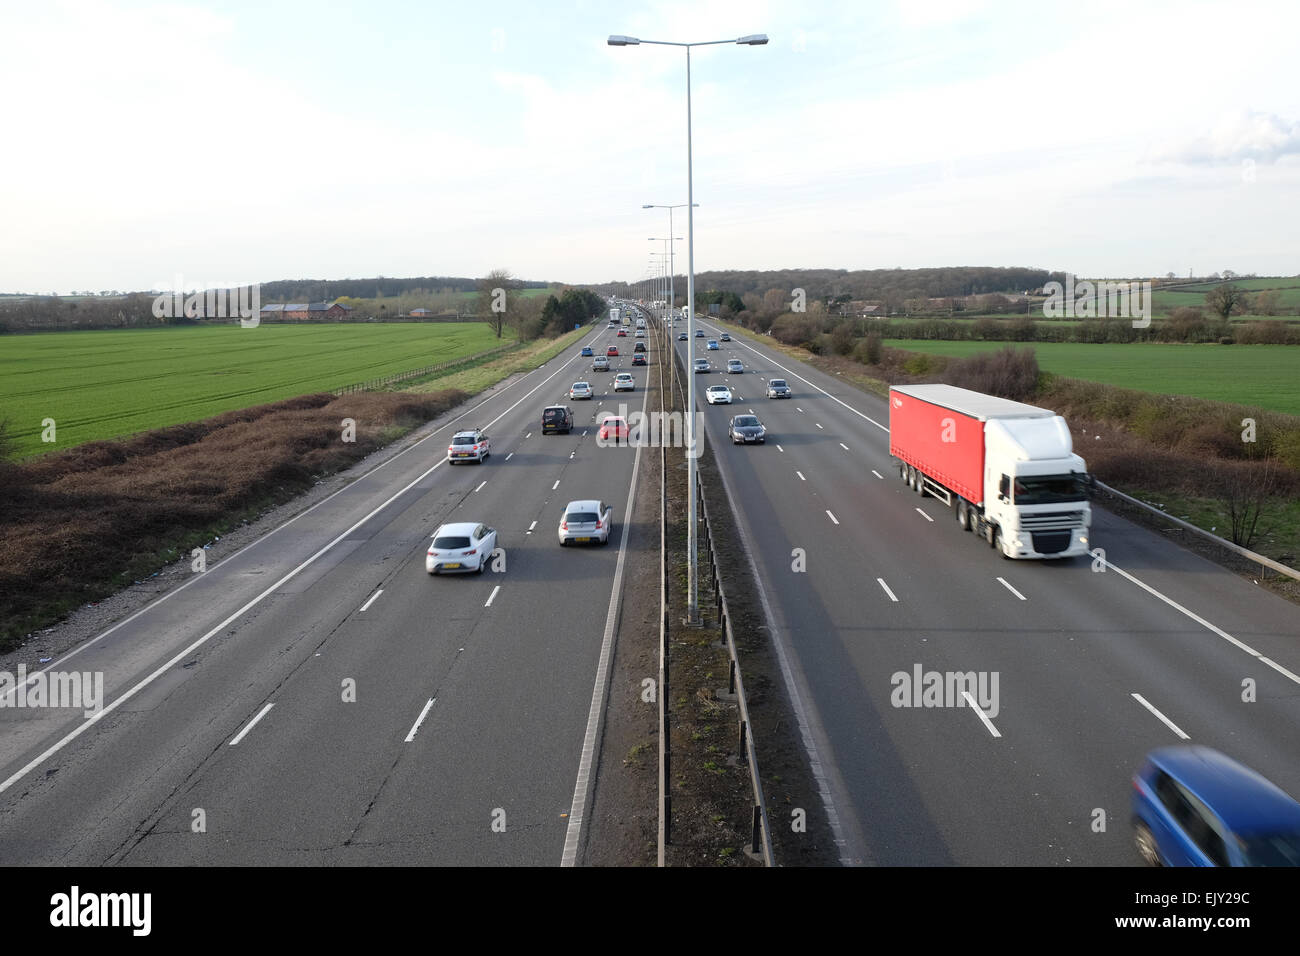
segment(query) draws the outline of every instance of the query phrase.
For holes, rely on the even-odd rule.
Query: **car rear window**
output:
[[[470,545],[470,538],[461,536],[442,536],[435,539],[433,543],[435,549],[442,550],[450,550],[467,549]]]
[[[458,445],[472,445],[476,443],[474,436],[457,436],[453,438],[453,444]]]
[[[547,409],[544,413],[544,421],[564,420],[565,412],[561,409]]]
[[[597,513],[592,512],[571,512],[566,515],[567,522],[580,523],[595,523],[598,519]]]

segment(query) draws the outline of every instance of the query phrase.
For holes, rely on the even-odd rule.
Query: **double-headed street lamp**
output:
[[[608,46],[628,46],[644,44],[684,47],[686,51],[688,178],[688,263],[687,312],[688,319],[687,374],[688,390],[686,416],[688,474],[688,619],[693,624],[699,623],[698,593],[697,460],[699,437],[695,434],[694,337],[693,200],[690,76],[690,49],[695,46],[730,44],[759,46],[769,43],[766,34],[754,34],[735,39],[689,43],[647,40],[621,35],[611,35],[608,39]]]

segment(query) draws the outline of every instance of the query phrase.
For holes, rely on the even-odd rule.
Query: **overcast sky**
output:
[[[270,2],[150,3],[123,0],[1,1],[0,291],[143,289],[280,279],[479,274],[505,267],[521,278],[581,282],[640,279],[668,232],[667,215],[642,203],[686,203],[685,53],[677,47],[607,47],[608,34],[701,42],[767,32],[767,47],[713,46],[692,53],[697,270],[962,265],[1036,266],[1102,277],[1220,272],[1300,273],[1300,3],[1018,2],[955,0],[836,3],[690,0],[658,3]]]

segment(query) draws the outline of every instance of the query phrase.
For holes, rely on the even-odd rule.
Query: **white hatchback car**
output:
[[[447,463],[452,464],[457,462],[473,460],[481,464],[484,460],[490,456],[490,442],[487,435],[479,429],[474,429],[455,433],[448,448]]]
[[[730,404],[732,401],[732,394],[729,388],[725,385],[714,385],[708,387],[705,392],[705,396],[708,404]]]
[[[607,544],[612,530],[612,507],[599,500],[576,500],[568,503],[562,516],[558,528],[558,538],[561,546],[566,546],[571,543],[592,543]]]
[[[497,547],[497,531],[481,523],[461,522],[444,524],[437,529],[426,555],[426,570],[431,576],[442,572],[467,571],[482,573]]]
[[[572,384],[569,393],[570,400],[587,399],[591,399],[593,395],[593,391],[591,385],[586,382],[576,382]]]
[[[629,373],[618,373],[615,378],[614,383],[614,391],[635,391],[635,382],[633,376]]]

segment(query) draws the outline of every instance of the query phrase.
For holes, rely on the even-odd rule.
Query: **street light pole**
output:
[[[688,229],[687,324],[688,346],[687,376],[688,390],[686,414],[688,477],[688,623],[694,625],[700,624],[698,593],[697,460],[700,439],[695,430],[694,337],[693,189],[693,171],[690,54],[691,47],[729,43],[741,45],[766,45],[768,37],[762,34],[741,36],[737,39],[691,43],[664,41],[644,41],[638,38],[622,35],[610,35],[607,42],[612,46],[625,46],[646,44],[684,47],[686,51],[688,178]]]

